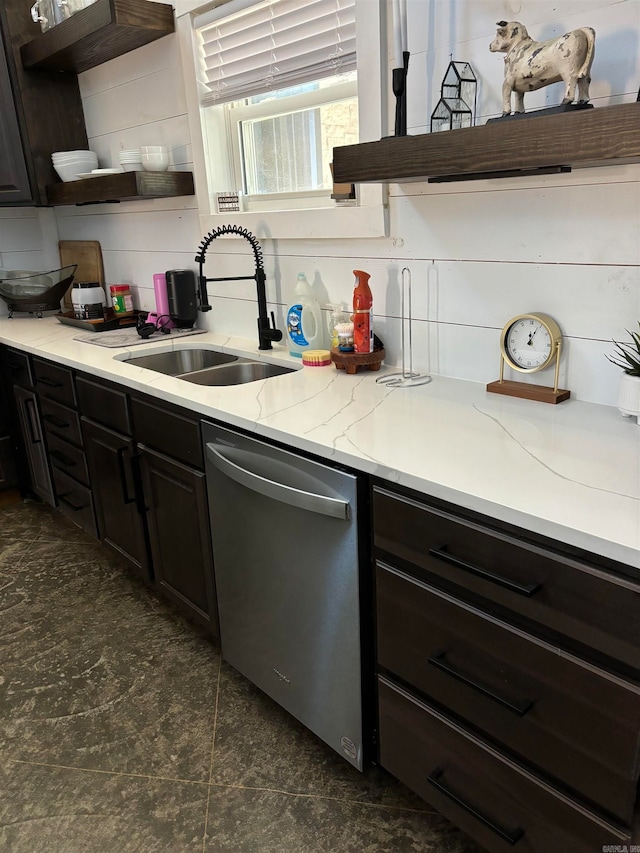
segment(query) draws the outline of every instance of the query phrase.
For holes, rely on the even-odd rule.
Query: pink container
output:
[[[165,273],[158,273],[153,275],[154,290],[156,306],[157,327],[172,328],[176,328],[175,324],[170,318],[169,306],[167,292],[167,286]]]

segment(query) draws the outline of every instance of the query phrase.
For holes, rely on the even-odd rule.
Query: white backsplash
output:
[[[400,364],[400,271],[407,265],[413,274],[414,368],[485,383],[498,378],[500,330],[509,318],[522,312],[543,311],[557,319],[565,338],[560,382],[577,399],[615,405],[618,372],[604,356],[640,317],[640,165],[580,169],[566,175],[443,184],[413,183],[390,186],[390,237],[371,240],[263,240],[269,309],[274,311],[280,328],[299,271],[315,286],[319,301],[350,303],[354,267],[369,271],[374,299],[374,329],[386,344],[387,362]],[[471,62],[480,79],[478,116],[495,115],[500,109],[502,57],[487,51],[497,20],[515,18],[526,24],[533,38],[542,39],[576,26],[594,26],[598,32],[591,90],[596,107],[635,99],[640,79],[638,48],[640,2],[607,0],[550,2],[539,0],[470,0],[456,4],[409,0],[411,62],[408,89],[409,132],[424,133],[449,56]],[[177,37],[169,36],[79,76],[90,143],[104,168],[116,162],[118,149],[161,142],[172,150],[172,168],[191,169],[191,147]],[[197,268],[194,259],[201,237],[195,197],[54,209],[59,239],[97,239],[102,245],[107,283],[130,282],[138,308],[153,308],[153,273],[175,268]],[[36,210],[0,211],[0,266],[30,266],[51,253],[55,240],[49,227],[42,228]],[[210,283],[211,312],[201,315],[200,325],[226,334],[255,337],[257,310],[252,282]],[[207,275],[241,275],[253,272],[253,255],[243,240],[214,241],[207,254]],[[560,101],[557,85],[526,96],[528,109]],[[551,384],[552,377],[542,373],[534,381]],[[619,50],[620,39],[631,45],[625,54]]]

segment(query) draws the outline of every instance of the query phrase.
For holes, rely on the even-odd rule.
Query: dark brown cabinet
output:
[[[18,486],[18,477],[16,461],[15,443],[12,433],[12,425],[10,413],[8,392],[3,373],[0,370],[0,491]]]
[[[640,583],[625,576],[624,567],[604,566],[582,554],[569,555],[504,525],[427,502],[415,493],[391,491],[380,482],[372,493],[375,564],[380,763],[495,853],[513,847],[537,853],[580,852],[637,841],[640,728]]]
[[[142,445],[138,445],[154,573],[158,588],[181,608],[192,615],[216,636],[218,632],[213,590],[213,571],[207,507],[207,496],[204,472],[196,470]]]
[[[204,465],[199,418],[192,413],[180,408],[161,403],[153,398],[134,395],[131,402],[135,436],[138,443],[145,504],[155,578],[158,589],[186,613],[202,624],[215,636],[219,635]]]
[[[97,531],[93,496],[87,471],[87,464],[80,425],[74,375],[69,368],[35,357],[32,361],[34,384],[37,389],[43,427],[45,435],[55,498],[58,508],[75,523],[97,539]]]
[[[199,419],[191,413],[143,395],[131,395],[119,386],[81,375],[76,381],[82,416],[82,428],[97,511],[99,533],[103,543],[123,556],[137,573],[157,586],[157,590],[216,636],[218,632],[204,467],[202,455]]]
[[[46,186],[58,180],[51,161],[51,151],[82,149],[88,148],[81,97],[76,75],[51,71],[28,71],[23,68],[20,53],[22,45],[32,40],[39,31],[39,26],[32,22],[28,4],[17,0],[5,0],[0,6],[0,111],[2,118],[0,133],[0,205],[47,205]]]
[[[82,429],[93,491],[95,499],[99,536],[103,544],[124,558],[137,574],[145,580],[150,580],[150,568],[147,554],[146,531],[140,503],[139,488],[136,484],[137,473],[134,469],[135,447],[131,438],[100,425],[83,416]]]
[[[14,98],[4,44],[0,37],[0,113],[2,117],[2,132],[0,136],[0,204],[17,203],[25,203],[31,200],[31,192]]]
[[[55,506],[55,501],[52,482],[44,436],[38,408],[38,402],[35,392],[14,385],[14,393],[20,430],[30,476],[31,486],[34,493],[44,501]]]
[[[12,457],[18,462],[19,485],[24,492],[32,492],[45,502],[55,505],[52,481],[38,396],[35,389],[34,373],[30,356],[17,350],[7,349],[2,354],[2,367],[6,385],[7,397],[10,397],[15,456]]]

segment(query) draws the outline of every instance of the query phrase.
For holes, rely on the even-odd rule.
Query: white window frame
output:
[[[321,88],[291,96],[276,103],[285,111],[305,110],[326,104],[328,100],[336,101],[357,96],[357,80],[350,82],[336,84],[330,88]],[[228,116],[230,138],[235,142],[232,146],[233,170],[234,175],[238,176],[242,174],[243,168],[240,123],[246,119],[256,119],[266,116],[270,117],[274,115],[274,100],[266,100],[255,105],[234,107]],[[333,204],[330,199],[331,189],[322,189],[313,191],[308,190],[303,193],[270,193],[264,196],[255,195],[245,198],[245,203],[249,202],[251,209],[273,210],[278,199],[294,199],[286,207],[327,206]]]
[[[290,209],[255,210],[220,214],[216,212],[215,197],[207,175],[203,129],[200,104],[201,83],[197,80],[197,53],[192,18],[207,5],[195,0],[174,0],[181,51],[194,165],[194,177],[201,229],[205,233],[227,223],[238,224],[260,237],[277,239],[360,238],[384,237],[388,235],[388,197],[386,184],[359,184],[356,189],[357,203],[353,206],[341,206],[332,201],[330,206]],[[384,14],[385,0],[356,0],[356,40],[358,56],[358,90],[360,142],[377,140],[387,133],[384,123],[388,114],[388,87],[386,78]],[[215,153],[215,157],[232,158],[232,152],[228,150],[228,135],[225,128],[221,127],[219,148]]]

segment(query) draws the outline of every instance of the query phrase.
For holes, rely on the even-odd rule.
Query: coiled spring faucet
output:
[[[212,309],[208,301],[207,288],[207,283],[217,281],[246,280],[256,280],[258,308],[259,313],[257,322],[258,326],[259,350],[272,350],[272,342],[281,340],[283,336],[282,332],[276,328],[274,312],[269,316],[267,311],[266,290],[266,277],[264,269],[262,250],[256,237],[246,229],[232,224],[218,227],[207,234],[200,245],[195,260],[199,265],[198,292],[200,310],[204,312]],[[204,277],[204,265],[206,253],[210,245],[218,236],[235,235],[243,237],[250,243],[254,254],[256,266],[255,274],[250,276]]]

